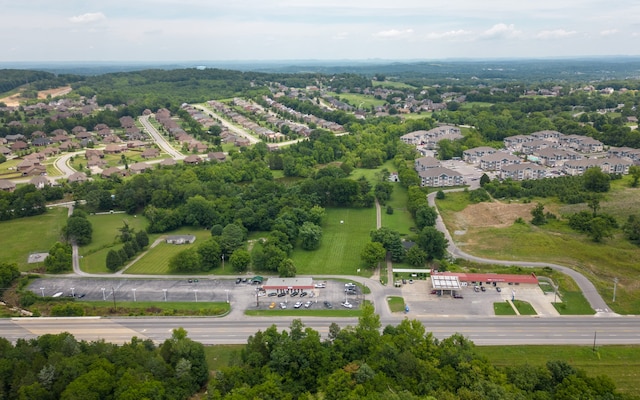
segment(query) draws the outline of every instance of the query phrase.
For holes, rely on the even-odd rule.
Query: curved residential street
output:
[[[261,141],[254,136],[250,134],[243,129],[222,117],[215,111],[208,107],[194,103],[193,107],[198,109],[213,116],[213,118],[219,120],[221,124],[235,134],[239,135],[249,140],[251,144],[255,144]]]
[[[149,115],[143,115],[138,118],[144,129],[151,137],[154,142],[165,152],[173,158],[177,160],[183,160],[186,156],[180,152],[175,149],[167,140],[149,121]]]

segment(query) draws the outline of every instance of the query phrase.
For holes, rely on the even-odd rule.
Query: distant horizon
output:
[[[146,63],[185,63],[200,60],[247,62],[274,60],[460,60],[548,59],[562,57],[640,56],[640,50],[634,46],[640,36],[640,26],[637,22],[640,5],[636,0],[622,0],[610,5],[595,1],[573,0],[542,0],[519,2],[505,2],[501,0],[450,0],[446,2],[426,2],[422,0],[352,0],[348,1],[326,0],[231,1],[213,0],[112,0],[108,2],[94,0],[53,2],[46,0],[4,1],[0,18],[0,35],[7,39],[1,56],[4,62],[51,62]]]
[[[574,60],[578,61],[601,60],[619,60],[640,61],[640,55],[578,55],[574,56],[518,57],[486,57],[482,58],[460,57],[436,58],[423,58],[403,59],[381,58],[327,59],[315,58],[267,59],[239,59],[209,60],[205,59],[183,60],[32,60],[0,61],[0,67],[6,65],[118,65],[122,66],[133,65],[176,65],[187,64],[195,66],[207,66],[204,64],[280,64],[291,65],[298,63],[320,64],[325,65],[333,63],[344,64],[354,63],[359,64],[365,63],[378,64],[401,63],[450,62],[483,62],[534,61],[561,61]]]

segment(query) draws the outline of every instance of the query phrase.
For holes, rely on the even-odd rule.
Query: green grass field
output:
[[[394,165],[392,160],[388,160],[377,168],[373,169],[357,168],[353,170],[350,176],[351,179],[355,180],[359,179],[363,176],[367,179],[373,187],[378,181],[377,175],[381,170],[386,168],[389,172],[396,171],[396,167]]]
[[[93,229],[93,235],[92,242],[85,246],[80,247],[79,252],[81,257],[80,264],[82,270],[91,273],[108,273],[105,263],[106,259],[106,255],[111,248],[120,249],[120,244],[116,241],[119,234],[119,228],[123,227],[125,220],[129,227],[138,231],[145,230],[148,224],[147,218],[140,216],[134,216],[122,213],[118,214],[90,215],[88,218],[92,225]],[[150,235],[150,244],[158,235]]]
[[[590,376],[607,375],[615,382],[618,389],[621,393],[632,394],[637,393],[640,388],[640,346],[597,346],[595,353],[591,346],[485,346],[475,348],[477,353],[487,357],[495,366],[507,366],[527,364],[534,365],[545,365],[547,361],[560,360],[566,361],[575,367],[583,370]]]
[[[363,268],[360,254],[366,243],[370,241],[370,232],[376,228],[376,220],[375,207],[365,209],[343,209],[327,208],[322,228],[323,232],[322,244],[319,249],[312,251],[296,249],[292,252],[291,257],[295,264],[298,275],[327,274],[351,275],[356,274],[357,268]]]
[[[401,236],[406,236],[412,234],[411,229],[416,227],[410,212],[406,209],[408,197],[407,190],[398,183],[393,183],[393,192],[389,201],[387,201],[386,205],[381,207],[382,226],[387,227],[395,231],[399,232]],[[391,206],[394,210],[393,214],[387,214],[387,206]]]
[[[60,237],[61,230],[66,224],[68,209],[63,207],[54,207],[48,210],[45,214],[37,216],[22,218],[0,222],[0,231],[4,233],[0,237],[0,246],[2,250],[1,260],[10,263],[16,263],[21,271],[29,271],[43,265],[41,264],[27,264],[29,254],[35,252],[47,252]]]
[[[191,227],[183,227],[176,231],[164,233],[167,235],[178,235],[191,234],[196,236],[196,240],[193,244],[175,245],[162,242],[152,249],[149,249],[147,253],[133,265],[127,269],[127,273],[134,274],[171,274],[169,267],[169,260],[176,254],[186,249],[199,246],[197,245],[211,236],[210,230],[199,229]],[[222,273],[222,270],[216,270],[217,273]],[[229,266],[227,272],[232,271]]]
[[[372,81],[372,85],[375,87],[379,87],[395,89],[416,89],[416,87],[407,84],[402,82],[390,81],[384,80],[386,81]]]
[[[340,94],[332,92],[328,93],[328,94],[341,100],[351,105],[360,109],[368,109],[372,107],[380,106],[384,105],[387,101],[381,99],[377,99],[373,96],[353,93],[344,93]]]

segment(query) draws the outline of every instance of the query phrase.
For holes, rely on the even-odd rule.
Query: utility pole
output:
[[[618,280],[617,276],[613,281],[614,281],[614,283],[613,298],[612,302],[615,302],[616,298],[616,292]]]
[[[112,291],[114,306],[114,310],[117,311],[116,299],[115,295],[115,291],[114,287],[112,287]]]

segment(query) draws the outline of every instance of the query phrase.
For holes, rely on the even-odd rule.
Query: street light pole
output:
[[[166,303],[167,299],[167,289],[163,289],[164,295],[164,300]]]
[[[134,288],[132,289],[133,293],[134,302],[136,302],[136,289]]]
[[[222,262],[222,271],[224,271],[224,265],[225,259],[224,254],[223,252],[221,256]]]
[[[106,301],[106,297],[105,290],[107,290],[103,287],[104,288],[101,288],[103,295],[103,300]]]
[[[72,297],[75,297],[75,291],[74,293],[75,288],[73,287],[70,288],[72,292]]]
[[[196,289],[194,289],[195,298],[195,302],[198,302],[197,294],[198,290]]]
[[[40,287],[41,292],[42,294],[43,299],[44,297],[44,290],[45,288],[44,287]]]
[[[614,277],[614,284],[613,297],[613,301],[611,302],[615,302],[616,298],[616,292],[618,280],[617,276],[615,279]]]
[[[228,304],[229,302],[229,290],[227,289],[225,289],[226,295],[227,300],[226,300]]]

